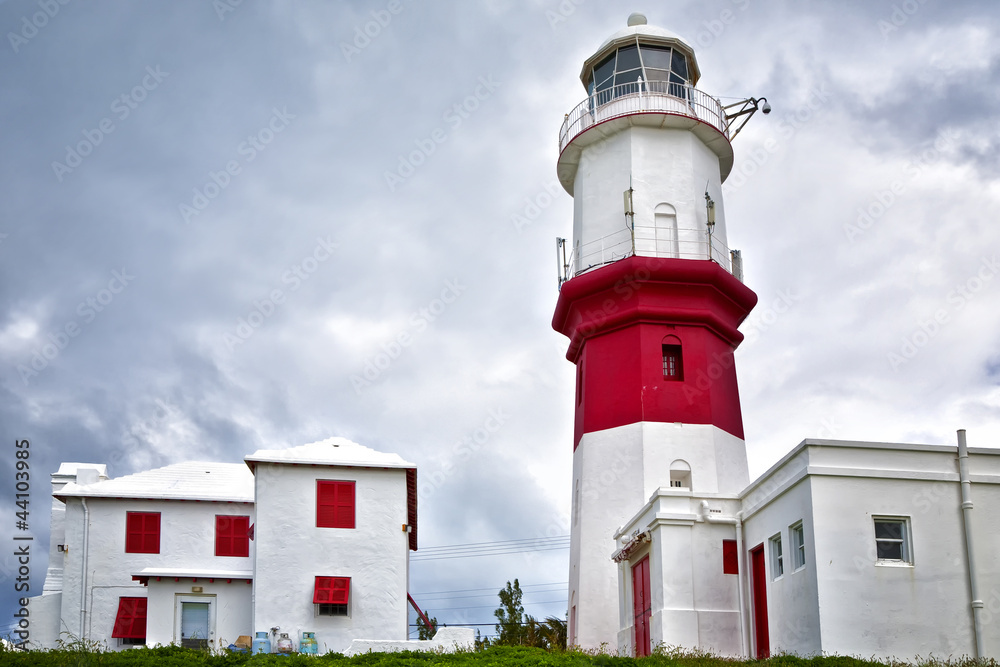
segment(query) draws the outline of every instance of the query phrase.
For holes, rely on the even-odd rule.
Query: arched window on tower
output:
[[[664,380],[669,381],[683,381],[683,366],[681,342],[676,336],[668,335],[662,340],[663,374]]]
[[[679,252],[677,216],[675,207],[667,203],[660,203],[655,207],[654,214],[655,256],[676,258],[680,256]]]
[[[685,460],[678,459],[671,463],[670,468],[670,487],[673,489],[680,489],[691,490],[691,469],[689,464]]]

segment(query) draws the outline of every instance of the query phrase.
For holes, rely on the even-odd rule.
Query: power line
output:
[[[533,538],[526,538],[514,540],[496,541],[491,541],[475,543],[466,543],[451,545],[445,545],[428,547],[424,547],[424,550],[433,549],[437,549],[468,546],[478,546],[533,542],[558,539],[568,539],[571,535],[561,535],[557,536],[553,536]]]
[[[472,609],[491,608],[496,608],[500,605],[493,604],[488,605],[469,606],[457,607],[441,607],[437,608],[437,611],[446,611]],[[561,598],[554,600],[531,602],[522,602],[522,606],[545,604],[549,604],[558,602],[563,603],[567,602],[566,598]],[[429,613],[428,609],[424,609],[425,614]]]
[[[493,592],[494,593],[485,593],[476,595],[454,596],[422,596],[420,599],[422,603],[431,600],[449,600],[464,599],[486,597],[495,597],[497,593]],[[526,594],[531,593],[537,594],[542,593],[551,593],[568,590],[564,587],[562,588],[558,588],[541,590],[525,591],[521,591]]]
[[[569,548],[569,535],[543,538],[473,543],[428,547],[410,558],[410,562],[419,562],[425,560],[434,560],[509,554],[532,551],[545,551],[565,549]]]
[[[435,595],[449,593],[461,593],[481,591],[497,591],[505,588],[505,584],[492,587],[473,589],[465,589],[412,593],[413,597],[422,596]],[[536,584],[523,584],[519,586],[522,590],[527,588],[558,585],[561,586],[568,586],[568,582],[547,582]]]

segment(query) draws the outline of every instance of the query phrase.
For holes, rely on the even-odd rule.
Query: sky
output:
[[[420,547],[521,540],[540,548],[569,533],[574,377],[564,338],[550,327],[558,292],[554,238],[571,236],[572,199],[556,181],[557,135],[563,116],[586,97],[579,75],[583,61],[636,10],[694,46],[703,76],[697,87],[724,102],[766,96],[774,111],[755,115],[734,142],[736,164],[723,189],[729,246],[742,250],[746,283],[760,296],[736,354],[751,479],[807,437],[952,445],[963,427],[972,447],[1000,447],[1000,160],[1000,7],[987,1],[730,0],[612,3],[578,0],[451,2],[179,2],[87,3],[13,0],[0,4],[0,411],[3,521],[0,525],[0,629],[7,625],[14,602],[14,512],[14,441],[30,441],[30,534],[47,544],[50,475],[63,460],[107,463],[112,477],[186,460],[237,461],[257,449],[298,445],[338,435],[418,464]],[[517,577],[524,588],[527,614],[565,616],[568,548],[493,556],[416,559],[411,566],[413,597],[442,623],[492,623],[498,588]],[[32,592],[42,590],[46,558],[39,552],[31,565]]]

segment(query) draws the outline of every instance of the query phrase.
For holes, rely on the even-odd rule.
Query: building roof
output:
[[[54,476],[75,476],[80,469],[92,469],[96,470],[99,476],[103,478],[107,478],[107,465],[94,463],[66,462],[62,462]]]
[[[85,485],[69,483],[53,495],[62,500],[68,497],[99,498],[125,498],[171,500],[185,500],[254,503],[254,482],[252,473],[241,463],[185,462]]]
[[[154,578],[158,580],[165,579],[216,579],[229,581],[236,580],[250,582],[254,576],[253,570],[234,570],[187,568],[166,568],[148,567],[132,574],[132,580],[140,582],[143,586],[148,586],[149,580]]]
[[[256,463],[269,463],[347,467],[396,468],[405,469],[415,469],[416,465],[405,461],[397,454],[380,452],[341,437],[332,437],[324,440],[304,445],[282,449],[261,449],[245,457],[246,464],[253,470]]]

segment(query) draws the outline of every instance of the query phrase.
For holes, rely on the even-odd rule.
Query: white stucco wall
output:
[[[584,435],[574,454],[574,490],[579,482],[580,494],[574,494],[574,514],[572,519],[569,588],[570,606],[576,606],[574,622],[577,644],[585,648],[599,648],[603,642],[612,648],[619,645],[620,618],[618,568],[610,557],[618,548],[613,535],[634,517],[660,487],[669,487],[670,464],[677,459],[685,460],[691,467],[692,493],[700,498],[729,493],[733,497],[747,483],[746,456],[743,441],[711,425],[670,424],[642,422]],[[713,543],[710,539],[704,547],[698,546],[699,554]]]
[[[256,540],[257,570],[254,587],[253,618],[254,631],[265,631],[276,625],[297,641],[303,631],[315,631],[320,653],[345,651],[355,637],[376,640],[403,640],[407,639],[408,536],[401,527],[408,522],[405,469],[374,469],[354,467],[305,466],[257,462],[255,473],[257,508]],[[316,480],[355,480],[356,529],[316,528]],[[312,602],[315,576],[350,576],[350,616],[317,616]]]
[[[622,528],[620,544],[625,544],[632,533],[649,531],[651,539],[649,544],[637,550],[619,565],[620,614],[619,653],[631,656],[634,652],[634,627],[632,567],[646,555],[650,556],[650,579],[652,608],[650,637],[652,648],[661,645],[707,650],[723,655],[737,656],[742,653],[739,608],[739,577],[723,573],[723,540],[736,540],[736,526],[703,520],[702,501],[708,502],[714,517],[732,519],[740,507],[735,496],[725,497],[660,487],[642,511]]]
[[[677,225],[680,230],[705,230],[707,219],[705,195],[706,188],[715,202],[716,224],[714,236],[727,245],[725,216],[718,156],[696,136],[687,130],[635,126],[625,128],[583,148],[574,186],[574,244],[585,244],[625,229],[623,192],[628,189],[631,177],[636,226],[654,227],[654,209],[658,204],[667,203],[676,209]]]
[[[772,654],[785,653],[801,655],[816,655],[822,650],[821,629],[817,599],[817,564],[810,478],[802,476],[786,488],[782,488],[779,495],[770,499],[744,520],[744,562],[749,570],[749,552],[762,543],[764,550],[767,598],[769,646]],[[789,528],[801,520],[803,528],[805,551],[805,565],[797,570],[794,564],[793,543]],[[769,539],[780,532],[782,545],[784,572],[778,579],[773,578],[773,563]],[[751,610],[757,601],[752,599],[752,586],[747,583],[747,609]],[[751,637],[755,637],[752,612],[747,622]],[[800,458],[791,464],[792,469],[805,465]]]
[[[148,617],[158,621],[147,626],[147,646],[181,643],[178,622],[178,609],[181,602],[205,602],[212,605],[211,614],[214,624],[209,630],[214,634],[210,638],[212,648],[224,648],[234,642],[241,635],[253,636],[251,621],[252,609],[252,586],[243,579],[228,581],[223,579],[181,578],[177,581],[167,576],[159,579],[150,579],[147,591]],[[200,593],[192,589],[201,588]]]
[[[88,498],[89,530],[86,560],[86,592],[82,599],[86,609],[81,633],[81,588],[83,581],[84,512],[82,499],[71,497],[66,500],[66,552],[60,629],[76,637],[84,636],[95,641],[104,641],[112,649],[118,649],[118,641],[111,638],[120,596],[147,597],[147,587],[132,579],[132,575],[147,567],[182,567],[218,570],[252,570],[252,542],[250,557],[215,557],[215,514],[248,515],[254,523],[253,504],[124,499]],[[129,511],[160,512],[160,552],[156,554],[125,553],[126,515]],[[150,615],[147,624],[147,633],[154,633],[159,637],[172,633],[173,615],[168,620]]]
[[[969,585],[956,450],[952,447],[807,440],[746,490],[746,550],[764,542],[768,571],[768,604],[772,652],[787,651],[803,654],[831,653],[911,660],[918,656],[973,655],[974,649]],[[1000,565],[996,556],[1000,543],[1000,450],[973,449],[970,458],[976,562],[983,609],[983,634],[987,657],[1000,656]],[[877,562],[873,515],[908,519],[912,564]],[[807,552],[803,575],[787,572],[779,581],[770,581],[771,555],[766,540],[781,529],[787,559],[791,556],[788,525],[803,517]]]

